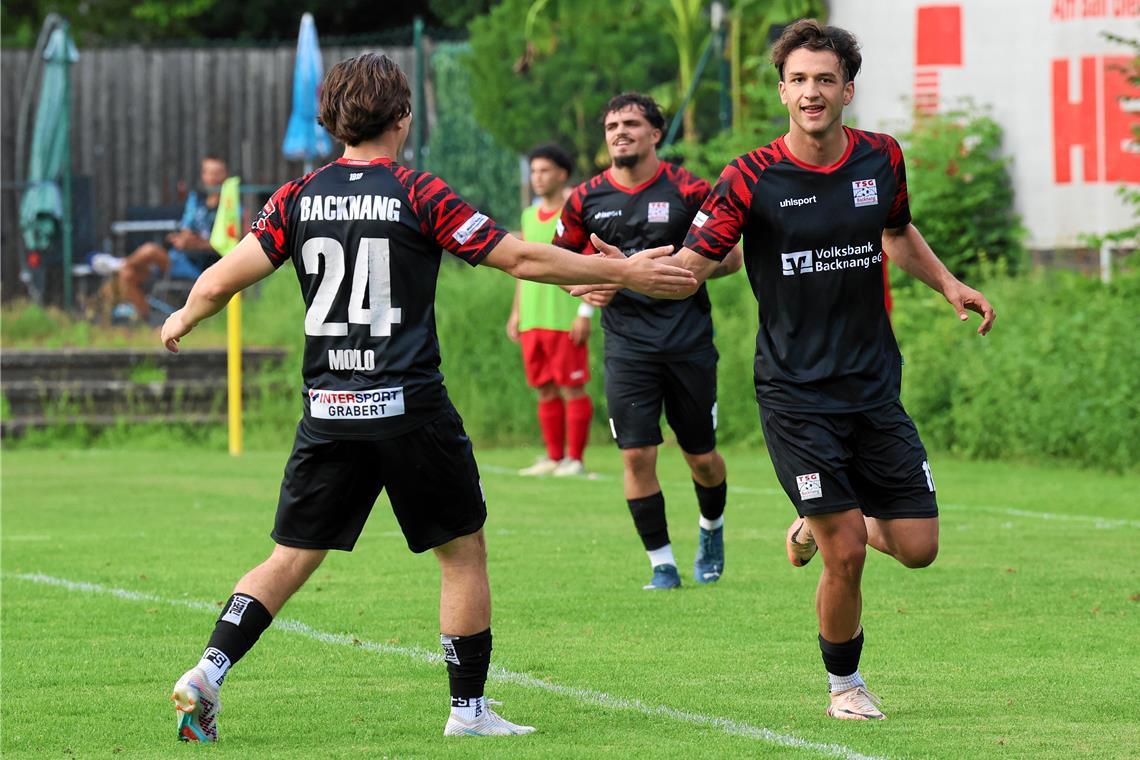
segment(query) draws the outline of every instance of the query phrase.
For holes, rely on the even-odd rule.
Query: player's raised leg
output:
[[[694,579],[699,583],[712,583],[719,580],[724,570],[724,515],[727,492],[726,467],[723,458],[715,449],[703,454],[683,453],[690,468],[700,512],[699,523],[698,549],[694,561]]]
[[[278,545],[267,560],[248,572],[238,583],[224,607],[199,663],[184,674],[175,685],[172,696],[178,715],[178,736],[181,741],[212,742],[218,740],[217,715],[222,710],[218,692],[229,669],[250,650],[284,604],[304,583],[325,558],[326,550],[303,549]]]
[[[876,518],[868,516],[864,518],[868,538],[867,543],[874,548],[893,557],[906,567],[914,569],[926,567],[932,564],[937,556],[938,546],[939,521],[937,517],[925,518],[900,518],[894,519]]]
[[[457,538],[434,549],[441,569],[440,623],[441,639],[447,665],[451,697],[451,712],[444,730],[444,736],[498,736],[527,734],[536,731],[533,727],[510,723],[488,707],[484,692],[492,649],[491,621],[491,598],[486,566],[486,549],[482,529],[473,534]]]
[[[844,511],[808,517],[807,522],[818,544],[824,565],[816,595],[816,604],[820,630],[819,643],[829,682],[831,702],[826,714],[834,718],[859,720],[882,719],[886,716],[877,708],[878,699],[868,691],[858,669],[864,638],[861,623],[861,578],[866,555],[866,535],[862,514],[857,508]]]
[[[786,534],[786,549],[788,558],[791,564],[796,567],[801,567],[807,564],[815,555],[818,549],[810,527],[804,517],[799,516],[790,525]]]

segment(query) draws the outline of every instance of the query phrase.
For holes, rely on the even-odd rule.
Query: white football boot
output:
[[[452,714],[445,725],[444,736],[502,736],[523,735],[535,732],[536,728],[529,726],[514,724],[508,721],[496,713],[490,706],[492,702],[488,700],[487,707],[479,716],[470,721],[465,721]]]
[[[178,718],[178,737],[180,741],[209,743],[216,742],[218,737],[216,716],[221,710],[221,705],[218,695],[218,691],[210,682],[200,668],[195,667],[185,673],[174,686],[171,698],[174,701]]]

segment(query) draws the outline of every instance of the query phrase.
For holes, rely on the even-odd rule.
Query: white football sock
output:
[[[482,716],[486,710],[486,701],[484,696],[479,696],[481,697],[464,699],[452,698],[451,714],[457,718],[469,723]]]
[[[699,524],[700,528],[711,531],[721,528],[724,523],[724,517],[723,514],[714,520],[710,520],[704,517],[703,515],[699,517]]]
[[[828,676],[831,693],[836,693],[850,689],[859,686],[866,686],[858,670],[848,676],[839,676],[829,673]]]
[[[676,566],[676,562],[674,556],[670,543],[660,548],[653,550],[648,550],[647,552],[652,568],[661,565],[671,565]]]
[[[209,647],[204,653],[197,667],[203,670],[207,678],[216,688],[220,688],[225,676],[232,664],[227,655],[213,647]]]

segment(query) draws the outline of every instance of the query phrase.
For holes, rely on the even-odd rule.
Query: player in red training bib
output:
[[[590,378],[587,340],[590,334],[594,307],[571,296],[558,286],[519,280],[506,331],[509,338],[520,343],[527,383],[538,392],[537,415],[547,454],[520,471],[520,475],[565,477],[585,474],[583,457],[594,407],[584,388]],[[552,241],[567,192],[567,182],[574,166],[570,157],[560,146],[549,144],[536,147],[529,153],[530,183],[538,201],[521,212],[522,239],[542,242]]]

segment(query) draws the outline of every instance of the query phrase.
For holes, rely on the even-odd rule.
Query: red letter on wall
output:
[[[1052,70],[1054,159],[1056,184],[1067,184],[1073,181],[1069,149],[1076,144],[1083,148],[1083,178],[1085,182],[1096,182],[1100,180],[1097,164],[1097,116],[1098,106],[1096,88],[1096,58],[1086,57],[1080,60],[1081,101],[1072,102],[1069,90],[1069,61],[1064,59],[1053,60]]]
[[[917,9],[916,66],[962,66],[961,6],[957,5],[934,5],[932,6],[921,6]]]
[[[1135,110],[1125,110],[1126,106],[1122,99],[1131,99],[1134,103],[1140,95],[1135,87],[1129,83],[1127,75],[1132,61],[1128,56],[1103,57],[1104,124],[1105,182],[1140,182],[1140,153],[1136,152],[1137,137],[1132,129],[1138,122]]]

